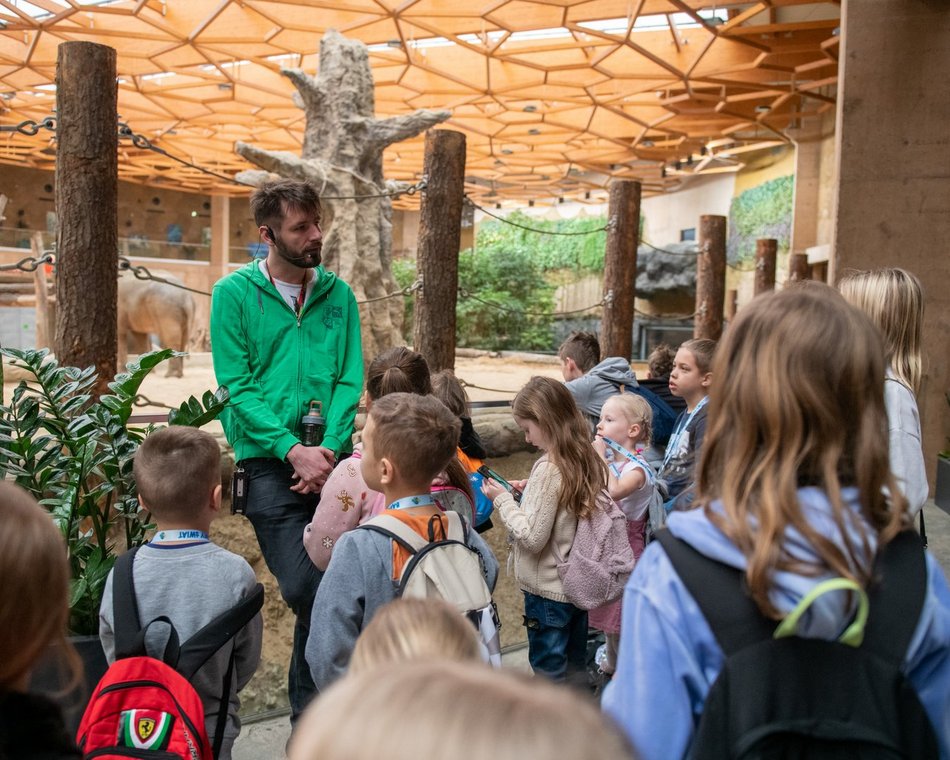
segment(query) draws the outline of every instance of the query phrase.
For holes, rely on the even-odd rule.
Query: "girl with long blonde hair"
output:
[[[916,514],[927,500],[929,491],[921,442],[921,428],[916,396],[920,389],[922,371],[921,338],[923,315],[923,296],[920,280],[913,274],[900,268],[887,268],[870,271],[851,273],[840,281],[839,288],[846,300],[866,313],[881,332],[888,364],[884,384],[884,396],[889,429],[890,467],[907,502],[911,514]]]
[[[764,618],[782,620],[816,587],[829,579],[844,578],[868,589],[876,552],[910,524],[902,497],[888,468],[888,441],[882,381],[886,362],[880,336],[868,318],[829,287],[815,285],[758,297],[740,313],[717,351],[713,373],[729,381],[713,385],[709,403],[709,423],[698,473],[696,509],[671,514],[668,533],[707,559],[742,571],[744,590]],[[643,758],[679,758],[688,752],[709,690],[723,668],[724,656],[716,636],[659,541],[647,547],[626,588],[617,675],[604,696],[605,708],[622,724]],[[947,734],[950,717],[950,591],[937,562],[926,555],[927,588],[917,626],[901,668],[924,707],[940,743],[942,757],[950,756]],[[858,605],[858,593],[835,591],[820,594],[799,621],[795,634],[806,639],[837,640],[851,623]]]
[[[534,671],[555,680],[579,680],[585,671],[588,614],[568,601],[558,573],[556,557],[568,557],[580,518],[588,517],[595,508],[597,495],[606,486],[607,466],[589,443],[589,427],[568,390],[562,383],[551,378],[535,376],[519,391],[512,404],[513,417],[525,434],[526,441],[544,452],[526,481],[514,484],[525,492],[520,504],[494,480],[487,480],[482,489],[507,529],[514,552],[515,575],[525,597],[525,618],[529,647],[529,661]]]

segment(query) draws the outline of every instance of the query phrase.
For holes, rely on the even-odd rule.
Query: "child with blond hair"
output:
[[[691,757],[725,757],[740,741],[751,756],[811,757],[836,747],[838,757],[897,756],[950,758],[950,591],[942,571],[911,528],[903,498],[888,467],[888,441],[883,388],[885,358],[880,336],[867,317],[827,286],[815,286],[759,296],[740,312],[717,351],[714,373],[729,382],[716,383],[709,398],[710,424],[698,473],[696,509],[671,514],[667,528],[644,552],[626,587],[617,675],[605,690],[604,707],[620,723],[646,760]]]
[[[881,332],[888,363],[884,384],[885,404],[889,427],[889,449],[891,469],[908,502],[908,507],[913,515],[921,510],[928,497],[929,490],[921,442],[921,426],[916,397],[919,391],[922,373],[921,338],[924,299],[920,281],[913,273],[898,268],[887,268],[849,274],[839,283],[839,289],[846,300],[866,313]]]
[[[593,447],[608,465],[607,492],[617,502],[627,519],[627,534],[635,559],[639,560],[645,546],[649,504],[651,500],[656,474],[641,453],[651,445],[652,410],[648,402],[636,394],[622,393],[610,398],[604,403]],[[604,632],[606,639],[606,657],[600,668],[603,673],[611,676],[615,671],[621,625],[622,599],[588,612],[590,626]]]
[[[614,723],[596,709],[591,701],[569,690],[508,670],[497,670],[469,662],[434,662],[414,661],[395,664],[346,676],[309,707],[289,748],[289,760],[413,760],[441,758],[466,758],[470,760],[525,760],[531,758],[558,758],[592,760],[634,760],[635,752]]]
[[[482,662],[482,653],[474,626],[459,614],[456,608],[443,600],[435,598],[398,598],[383,606],[358,637],[349,666],[349,673],[365,672],[391,663],[414,660],[452,660]]]

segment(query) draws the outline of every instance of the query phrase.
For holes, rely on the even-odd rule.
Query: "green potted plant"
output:
[[[947,439],[948,448],[939,453],[938,452],[935,491],[934,498],[936,505],[950,514],[950,438]],[[945,394],[948,405],[950,405],[950,391]]]
[[[0,352],[32,377],[19,383],[8,401],[0,396],[0,479],[11,480],[32,493],[48,511],[64,536],[72,572],[70,595],[70,629],[81,655],[87,662],[87,680],[94,684],[106,667],[98,639],[98,612],[106,580],[118,554],[147,540],[152,521],[138,502],[132,467],[135,451],[154,426],[130,425],[131,412],[142,381],[158,364],[181,353],[166,349],[142,355],[108,385],[112,393],[96,398],[90,393],[97,380],[94,368],[60,367],[47,350],[19,350],[3,348]],[[229,400],[226,387],[206,392],[200,401],[193,397],[169,414],[169,423],[199,427],[217,417]]]

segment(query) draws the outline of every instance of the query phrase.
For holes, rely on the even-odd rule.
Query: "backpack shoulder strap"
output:
[[[135,592],[133,574],[134,557],[140,547],[135,547],[116,558],[114,566],[112,595],[115,643],[115,656],[117,660],[139,655],[145,651],[139,636],[142,629]]]
[[[465,527],[461,517],[456,511],[446,511],[442,516],[447,520],[448,524],[447,539],[457,541],[461,543],[465,543]]]
[[[674,536],[665,528],[656,532],[656,537],[667,554],[676,572],[699,607],[726,657],[756,642],[771,638],[777,623],[764,617],[745,590],[745,577],[741,571],[706,557],[684,542]]]
[[[370,530],[383,534],[395,541],[412,554],[414,554],[426,546],[429,542],[396,517],[389,515],[381,514],[362,524],[358,528]]]
[[[219,650],[245,627],[261,609],[264,601],[264,587],[258,582],[252,591],[236,604],[210,621],[181,645],[177,669],[186,679],[191,680],[195,673]]]
[[[875,561],[871,585],[868,590],[870,612],[865,628],[864,647],[900,665],[905,657],[918,623],[927,592],[927,577],[926,556],[921,537],[912,529],[903,531],[878,551]]]

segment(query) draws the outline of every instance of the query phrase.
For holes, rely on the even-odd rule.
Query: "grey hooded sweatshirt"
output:
[[[638,387],[638,383],[628,361],[621,357],[608,357],[579,378],[567,382],[566,387],[573,395],[578,407],[590,421],[593,430],[599,421],[603,403],[610,397],[620,392],[623,386]]]

